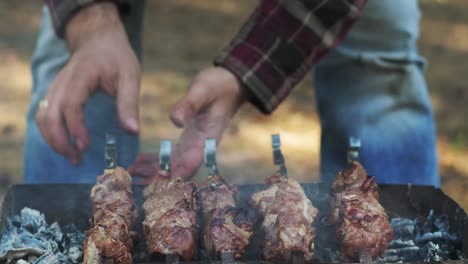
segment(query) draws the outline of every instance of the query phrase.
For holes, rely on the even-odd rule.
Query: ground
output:
[[[212,59],[238,29],[244,19],[249,15],[256,1],[210,0],[199,1],[179,0],[166,1],[150,0],[145,20],[143,78],[141,99],[142,125],[142,147],[144,151],[153,151],[158,148],[159,140],[164,138],[175,139],[179,131],[172,126],[167,116],[170,107],[183,93],[193,75],[200,69],[211,64]],[[420,51],[430,62],[426,75],[437,121],[439,162],[442,176],[442,189],[468,210],[468,196],[464,192],[468,186],[468,122],[464,122],[467,114],[468,75],[466,71],[468,64],[468,2],[464,0],[420,0],[423,15],[421,25]],[[320,126],[315,112],[314,93],[308,76],[272,116],[263,116],[250,106],[244,109],[233,122],[219,151],[219,162],[224,174],[237,183],[258,181],[272,173],[274,169],[270,149],[270,133],[282,133],[284,153],[288,163],[290,174],[304,181],[317,181],[318,171]],[[29,66],[39,27],[41,10],[40,1],[0,1],[0,86],[0,194],[4,192],[11,183],[21,183],[25,121],[32,82]],[[196,177],[204,177],[203,171]]]

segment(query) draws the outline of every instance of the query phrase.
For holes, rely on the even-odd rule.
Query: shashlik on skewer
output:
[[[280,171],[266,180],[267,188],[254,194],[251,199],[251,204],[263,217],[262,227],[265,233],[263,249],[263,255],[266,260],[277,260],[288,261],[293,253],[298,252],[302,253],[305,261],[310,261],[313,255],[314,246],[315,230],[313,224],[318,213],[318,211],[307,197],[299,182],[291,178],[287,178],[285,174],[286,170],[284,163],[283,157],[279,148],[279,137],[274,135],[273,140],[274,156],[275,164],[280,165]]]
[[[219,174],[216,163],[215,154],[216,143],[214,139],[207,139],[205,142],[205,157],[206,165],[211,168],[211,172],[209,176],[200,186],[199,193],[200,205],[203,221],[205,225],[202,236],[202,245],[206,253],[211,259],[215,259],[218,254],[232,254],[232,257],[236,259],[242,256],[253,232],[253,221],[247,217],[246,212],[237,207],[235,199],[238,193],[238,189],[236,185],[229,185]]]
[[[340,227],[337,230],[337,236],[340,242],[340,256],[343,261],[359,261],[359,257],[362,252],[367,250],[373,259],[382,254],[392,239],[393,233],[385,210],[379,203],[378,187],[375,181],[374,177],[368,175],[366,171],[358,161],[351,159],[350,164],[348,168],[338,173],[332,187],[334,193],[331,202],[331,213],[327,221],[332,224],[339,223]],[[351,156],[357,157],[357,155],[348,155]]]
[[[106,143],[106,160],[108,165],[103,175],[97,177],[97,183],[91,190],[91,199],[93,207],[91,225],[91,229],[86,232],[86,238],[83,243],[84,259],[84,264],[100,264],[106,259],[111,259],[116,264],[132,264],[132,258],[131,252],[133,245],[132,239],[133,235],[131,230],[133,225],[137,218],[137,212],[131,185],[132,181],[131,177],[122,167],[116,167],[116,157],[115,138],[107,134]]]
[[[145,216],[143,224],[149,254],[176,255],[180,256],[185,260],[190,260],[194,256],[196,248],[196,232],[197,228],[196,217],[197,204],[196,197],[197,187],[194,183],[186,182],[181,179],[171,179],[169,160],[170,154],[170,142],[162,142],[160,154],[161,155],[160,164],[161,168],[154,182],[147,187],[144,191],[144,200],[143,209]],[[166,161],[163,160],[167,157]]]

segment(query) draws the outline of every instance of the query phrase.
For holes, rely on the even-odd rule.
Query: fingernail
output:
[[[74,157],[72,158],[70,159],[72,160],[70,160],[73,165],[78,165],[79,161],[78,158]]]
[[[173,110],[173,111],[170,116],[170,118],[174,124],[175,125],[179,128],[185,127],[184,126],[184,116],[182,112],[178,107],[177,109]]]
[[[72,155],[71,153],[70,161],[73,165],[77,165],[79,164],[81,159],[81,155],[77,153],[73,153]]]
[[[130,130],[134,132],[138,132],[139,129],[137,120],[133,118],[131,118],[126,120],[126,125]]]
[[[79,138],[77,140],[77,146],[80,151],[83,151],[85,147],[85,143],[83,139]]]

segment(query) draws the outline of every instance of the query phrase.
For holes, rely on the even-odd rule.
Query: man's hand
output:
[[[36,122],[46,142],[57,152],[63,155],[74,164],[80,162],[82,153],[90,144],[89,136],[84,119],[83,108],[89,97],[98,89],[102,89],[110,95],[116,96],[118,116],[122,127],[131,132],[135,133],[139,132],[138,103],[140,84],[140,68],[138,60],[131,48],[115,4],[108,2],[103,2],[89,6],[73,16],[67,25],[65,34],[71,57],[68,63],[59,73],[49,88],[45,99],[47,103],[39,107],[36,114]]]
[[[229,71],[220,67],[213,67],[202,71],[194,78],[185,96],[180,100],[176,104],[172,109],[170,117],[172,121],[176,126],[184,129],[179,139],[174,148],[172,155],[172,173],[173,177],[180,177],[184,179],[188,179],[194,175],[204,160],[204,142],[207,137],[214,137],[219,141],[224,131],[228,126],[230,121],[239,108],[246,100],[245,92],[234,75]],[[131,174],[136,175],[150,179],[154,176],[158,169],[157,161],[157,155],[153,154],[142,154],[137,159],[135,163],[128,169]]]

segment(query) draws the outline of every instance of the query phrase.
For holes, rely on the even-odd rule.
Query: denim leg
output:
[[[126,168],[132,163],[138,152],[139,137],[129,134],[119,127],[116,112],[116,107],[114,98],[102,92],[98,92],[92,96],[85,106],[84,113],[87,126],[89,130],[91,143],[90,148],[83,154],[83,160],[80,165],[74,166],[48,146],[44,140],[35,122],[36,110],[40,101],[46,94],[50,84],[69,59],[69,53],[63,40],[56,37],[52,26],[48,9],[44,7],[43,9],[41,26],[31,66],[33,81],[33,86],[30,107],[27,118],[27,128],[25,137],[24,156],[24,183],[92,183],[96,181],[96,176],[101,174],[105,165],[104,156],[104,141],[106,132],[111,132],[116,135],[118,142],[118,164]],[[132,46],[140,58],[141,54],[141,23],[144,5],[144,1],[135,1],[142,5],[132,9],[132,14],[125,23]]]
[[[434,120],[427,89],[423,74],[425,62],[419,55],[417,49],[418,28],[420,13],[416,0],[369,0],[362,17],[338,48],[326,56],[315,69],[315,84],[318,109],[322,127],[320,172],[322,181],[331,182],[338,171],[346,166],[348,138],[352,136],[361,137],[362,145],[359,158],[370,175],[374,175],[379,183],[403,184],[410,183],[424,185],[440,186],[436,152],[436,138]]]

